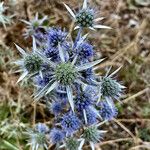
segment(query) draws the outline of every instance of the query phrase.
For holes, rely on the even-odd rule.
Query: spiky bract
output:
[[[83,137],[87,142],[91,142],[96,143],[101,139],[101,135],[99,131],[96,126],[91,126],[89,127],[84,130]]]

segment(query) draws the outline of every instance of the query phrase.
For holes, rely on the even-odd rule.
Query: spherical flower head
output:
[[[56,144],[62,142],[65,137],[65,135],[63,131],[59,129],[55,128],[51,130],[50,135],[50,139],[53,144]]]
[[[62,85],[70,85],[74,82],[77,77],[77,72],[75,68],[72,64],[68,62],[69,63],[62,63],[57,66],[55,72],[56,80],[60,82]]]
[[[47,31],[48,36],[47,34],[48,44],[52,47],[57,47],[59,43],[61,44],[65,41],[67,34],[67,32],[63,31],[59,28],[52,28]]]
[[[94,15],[93,10],[89,9],[83,9],[81,10],[80,10],[78,14],[76,16],[76,20],[77,24],[81,27],[92,27],[93,25],[94,19]]]
[[[36,123],[35,130],[40,133],[44,133],[48,132],[49,128],[47,127],[48,126],[43,123],[38,123],[37,125]]]
[[[41,58],[36,54],[29,54],[31,55],[27,55],[24,59],[24,64],[25,68],[29,71],[27,72],[33,73],[40,70],[43,62]]]
[[[105,101],[100,102],[99,105],[101,107],[100,112],[100,116],[105,120],[112,120],[115,116],[116,118],[118,111],[117,113],[117,109],[112,101],[109,100],[109,102]]]
[[[106,97],[119,98],[120,97],[122,92],[123,86],[118,83],[117,81],[112,79],[113,78],[108,77],[104,77],[102,80],[101,89],[102,96]]]
[[[86,42],[85,42],[83,43],[79,46],[79,47],[77,51],[78,51],[79,58],[82,60],[83,59],[89,59],[93,57],[94,53],[93,46]]]
[[[78,141],[74,138],[70,137],[72,138],[67,139],[66,142],[66,148],[69,150],[78,150],[80,144],[79,141]]]
[[[44,133],[36,133],[35,136],[36,142],[40,145],[41,145],[46,142],[46,137]]]
[[[50,108],[51,112],[55,115],[57,115],[61,113],[63,109],[62,104],[60,101],[53,101]]]
[[[97,101],[97,100],[99,97],[98,93],[99,95],[99,87],[95,86],[88,85],[85,90],[87,93],[91,93],[90,94],[93,99],[93,101]]]
[[[67,134],[71,134],[77,130],[78,128],[79,130],[79,128],[81,124],[81,123],[78,117],[74,114],[69,112],[70,113],[66,113],[62,118],[61,125],[64,131],[66,131]]]
[[[74,101],[75,102],[75,106],[78,111],[83,112],[83,110],[87,108],[91,105],[92,105],[92,101],[93,102],[90,94],[83,91],[83,92],[78,93]]]
[[[56,62],[57,61],[58,62],[60,60],[58,52],[58,49],[54,47],[50,47],[46,49],[45,49],[44,53],[47,58],[51,58],[52,61]]]
[[[98,116],[96,112],[94,111],[94,107],[92,110],[92,106],[91,108],[87,108],[86,110],[87,124],[90,125],[95,124],[97,121]]]
[[[83,137],[85,140],[85,141],[90,142],[97,143],[102,137],[100,136],[102,136],[100,132],[97,128],[96,126],[91,126],[89,127],[84,130]]]

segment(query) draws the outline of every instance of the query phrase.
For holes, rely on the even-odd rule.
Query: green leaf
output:
[[[19,148],[18,148],[12,144],[5,140],[3,140],[4,145],[7,147],[7,150],[19,150]]]

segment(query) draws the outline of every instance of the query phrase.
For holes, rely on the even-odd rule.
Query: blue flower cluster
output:
[[[84,0],[83,7],[76,16],[65,3],[65,6],[72,16],[77,19],[76,23],[79,23],[79,31],[74,41],[70,40],[68,32],[60,28],[52,27],[44,27],[44,32],[42,31],[35,32],[32,36],[33,40],[32,52],[27,52],[16,44],[16,46],[23,58],[15,62],[21,68],[22,74],[18,81],[19,82],[25,78],[29,78],[33,80],[36,90],[34,94],[35,100],[39,100],[42,99],[47,108],[53,116],[52,128],[50,129],[44,124],[40,123],[36,125],[34,134],[31,139],[32,150],[36,149],[40,146],[48,147],[48,143],[50,142],[58,148],[64,147],[70,150],[71,145],[73,145],[74,149],[82,149],[84,142],[88,142],[93,149],[95,143],[102,139],[103,131],[98,129],[100,123],[107,120],[108,121],[112,120],[117,114],[117,109],[115,106],[113,99],[119,99],[123,92],[124,86],[112,78],[119,70],[120,68],[110,74],[110,68],[104,77],[98,77],[94,71],[94,66],[99,64],[104,59],[95,60],[94,56],[96,55],[94,48],[87,40],[87,34],[84,35],[84,28],[86,27],[95,28],[93,19],[94,15],[93,11],[88,11],[87,4],[87,0]],[[38,16],[32,24],[31,23],[27,25],[32,25],[36,23],[37,26],[43,27],[42,24],[45,18],[38,22]],[[108,28],[105,26],[99,25],[99,27]],[[30,27],[30,31],[35,28]],[[90,18],[85,18],[86,16]]]

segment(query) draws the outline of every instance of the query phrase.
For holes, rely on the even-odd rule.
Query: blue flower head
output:
[[[35,126],[35,130],[40,133],[45,133],[49,131],[49,128],[47,127],[48,126],[43,123],[39,123]]]
[[[83,112],[83,110],[87,108],[91,105],[92,105],[93,101],[91,96],[90,93],[88,93],[84,91],[80,91],[79,93],[78,91],[76,98],[74,100],[75,104],[75,108],[78,110],[76,111]]]
[[[73,133],[78,129],[80,128],[81,123],[79,119],[74,113],[70,112],[67,113],[62,117],[61,126],[64,131],[68,134],[69,134],[69,135]]]
[[[16,64],[20,66],[20,72],[23,72],[21,76],[20,77],[17,82],[20,82],[22,80],[26,77],[30,75],[32,76],[36,74],[40,74],[41,72],[42,67],[44,62],[41,57],[38,53],[36,46],[36,42],[34,37],[33,39],[32,50],[32,52],[27,52],[19,46],[15,44],[16,46],[16,47],[21,54],[22,55],[22,59],[20,59],[14,62]]]
[[[89,125],[95,124],[98,120],[97,121],[98,116],[95,109],[95,112],[94,109],[96,108],[91,109],[93,108],[90,108],[86,109],[87,123]]]
[[[79,118],[83,121],[84,124],[91,125],[97,123],[98,119],[97,121],[98,116],[98,112],[96,112],[97,110],[96,111],[94,107],[88,107],[90,108],[86,108],[85,111],[86,115],[86,119],[87,123],[85,121],[84,114],[82,113],[79,114]]]
[[[63,31],[59,28],[50,28],[47,32],[47,41],[48,39],[47,43],[48,41],[48,46],[51,47],[56,47],[54,48],[58,47],[58,44],[63,45],[65,43],[66,39],[68,33],[64,31]]]
[[[87,93],[91,93],[90,94],[93,99],[93,101],[97,101],[97,100],[99,97],[99,87],[95,86],[87,85],[89,86],[86,86],[85,90]]]
[[[53,101],[51,104],[50,109],[53,114],[57,116],[57,115],[61,113],[64,107],[61,107],[64,105],[62,103],[64,102],[60,100],[61,101]]]
[[[51,60],[55,62],[60,60],[58,53],[58,49],[54,47],[51,47],[46,49],[45,48],[44,53],[47,58],[51,58]]]
[[[84,42],[81,44],[80,45],[77,50],[77,55],[78,53],[79,57],[78,59],[81,61],[87,59],[88,60],[92,58],[93,58],[94,54],[93,46],[86,42]]]
[[[49,137],[51,142],[54,144],[56,144],[60,143],[64,140],[65,136],[64,132],[60,129],[56,128],[55,128],[51,130],[50,135]]]
[[[107,101],[103,101],[99,103],[100,109],[100,116],[105,120],[111,120],[115,117],[117,116],[117,113],[118,115],[117,109],[114,104],[113,101],[109,100]]]
[[[70,59],[69,57],[66,61],[66,57],[65,52],[68,53],[59,45],[58,44],[58,49],[59,53],[60,61],[55,62],[50,59],[49,59],[39,52],[38,53],[43,60],[44,61],[46,61],[52,69],[51,73],[53,74],[52,77],[51,82],[38,92],[34,97],[39,99],[45,95],[46,95],[55,90],[60,86],[62,86],[65,88],[64,92],[68,94],[67,95],[68,101],[71,107],[72,111],[74,111],[73,93],[74,83],[81,82],[79,83],[83,83],[81,77],[82,76],[81,72],[90,68],[100,63],[100,62],[104,60],[102,59],[89,62],[85,62],[82,64],[78,64],[76,61],[78,56],[74,58],[74,59],[70,61]],[[67,56],[70,57],[70,56],[69,55]]]
[[[66,40],[67,36],[68,33],[65,31],[63,31],[59,28],[51,28],[47,30],[47,44],[46,42],[47,47],[45,48],[44,52],[46,56],[46,57],[51,58],[51,60],[56,62],[60,61],[59,52],[58,46],[61,45],[61,46],[65,51],[68,50],[69,50],[69,44]]]

